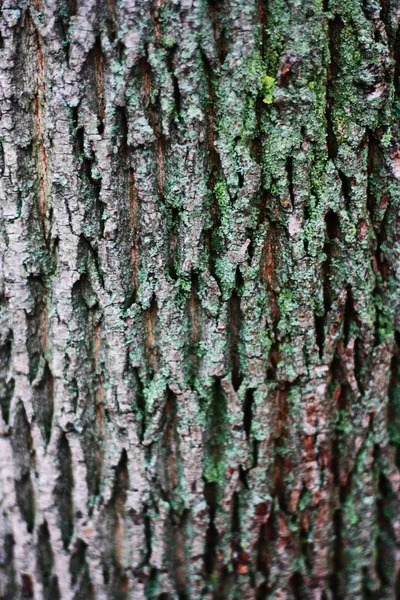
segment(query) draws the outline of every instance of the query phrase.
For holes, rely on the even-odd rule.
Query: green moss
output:
[[[276,82],[275,78],[268,75],[264,75],[262,82],[263,102],[266,104],[272,104],[274,101],[273,91],[275,87]]]

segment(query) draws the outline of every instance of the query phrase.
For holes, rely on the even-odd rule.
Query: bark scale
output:
[[[0,225],[1,229],[0,296],[0,598],[9,599],[193,599],[392,599],[400,595],[399,449],[400,445],[400,289],[399,4],[394,0],[144,0],[3,0],[0,11]]]

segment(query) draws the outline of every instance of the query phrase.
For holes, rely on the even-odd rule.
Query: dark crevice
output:
[[[330,62],[328,66],[327,79],[327,99],[325,115],[326,115],[327,137],[327,143],[328,157],[333,161],[336,157],[338,152],[338,148],[333,118],[332,114],[333,112],[335,83],[339,75],[340,45],[340,33],[344,26],[342,21],[337,14],[334,19],[329,21],[328,30],[328,34],[330,58]]]
[[[339,168],[337,171],[340,179],[341,181],[341,188],[344,200],[345,200],[345,206],[347,211],[349,211],[351,207],[351,183],[350,178],[348,178]]]
[[[364,346],[361,338],[357,337],[355,340],[354,349],[354,375],[357,382],[360,393],[362,395],[364,394],[365,390],[366,366],[368,357],[364,350]]]
[[[103,565],[102,572],[103,577],[103,581],[106,586],[108,586],[110,582],[110,574],[109,569],[107,565]]]
[[[374,172],[376,167],[378,150],[378,143],[375,136],[373,135],[372,131],[368,130],[367,145],[368,143],[367,171],[367,209],[370,215],[371,222],[374,226],[375,221],[374,214],[376,206],[376,199],[373,188],[372,183]]]
[[[144,521],[144,525],[146,553],[143,563],[145,565],[149,564],[150,559],[152,552],[152,536],[151,521],[150,517],[148,513],[148,506],[144,505],[143,509]]]
[[[286,512],[287,508],[287,503],[285,493],[286,486],[285,483],[285,462],[284,458],[281,454],[277,453],[275,454],[274,473],[274,495],[278,501],[279,508],[285,512]],[[282,445],[279,445],[278,449],[279,451],[279,447]]]
[[[240,539],[240,514],[239,495],[236,491],[232,496],[231,503],[231,533],[232,563],[235,571],[239,574],[243,563],[242,555],[242,551]]]
[[[395,340],[396,342],[390,366],[390,377],[388,391],[387,417],[389,441],[394,451],[395,461],[397,468],[400,469],[400,448],[398,432],[400,431],[400,334],[397,330],[395,333]]]
[[[215,143],[216,136],[215,131],[217,99],[215,89],[216,75],[208,58],[203,51],[201,55],[203,67],[205,84],[203,105],[204,109],[207,141],[208,175],[207,186],[209,193],[211,205],[210,210],[211,223],[204,233],[204,248],[205,252],[208,257],[208,265],[210,274],[217,280],[216,270],[215,266],[216,258],[221,251],[219,235],[219,229],[221,222],[220,211],[215,191],[217,184],[223,181],[223,171],[219,155]]]
[[[117,128],[117,134],[119,142],[120,154],[125,166],[129,161],[130,157],[128,141],[129,128],[128,127],[128,119],[127,114],[126,107],[122,106],[116,106],[116,117],[115,117]]]
[[[231,295],[229,311],[230,335],[230,358],[232,378],[232,384],[236,392],[239,388],[242,380],[240,369],[240,359],[239,344],[240,340],[242,315],[240,307],[240,297],[238,294],[238,290],[240,290],[242,278],[239,269],[237,269],[236,276],[236,285],[234,290]]]
[[[182,100],[177,77],[173,74],[172,76],[173,80],[173,84],[174,98],[175,107],[178,118],[179,118],[181,112],[182,106]]]
[[[289,191],[289,195],[291,203],[292,209],[296,208],[295,207],[295,197],[294,193],[293,176],[293,158],[292,156],[288,156],[286,160],[286,169],[288,181]]]
[[[131,295],[132,299],[132,303],[135,302],[137,291],[139,287],[138,273],[139,263],[139,243],[138,238],[139,208],[139,198],[135,180],[135,175],[134,170],[130,167],[128,176],[129,192],[129,207],[130,215],[131,237],[131,250],[132,270],[133,290]]]
[[[115,475],[113,493],[111,501],[115,504],[117,510],[122,511],[123,506],[126,500],[126,495],[129,488],[129,479],[127,466],[128,464],[128,458],[127,453],[124,448],[121,453],[120,459],[115,471]]]
[[[78,384],[82,390],[79,395],[79,405],[83,427],[83,445],[87,470],[87,481],[89,492],[89,512],[93,510],[95,499],[99,492],[101,476],[103,452],[104,420],[104,368],[102,334],[102,314],[98,304],[98,299],[91,284],[91,278],[94,269],[90,254],[90,246],[82,237],[78,251],[78,256],[83,272],[80,279],[74,284],[72,291],[72,302],[74,317],[78,325],[76,336],[76,342],[80,358],[80,367]],[[90,277],[85,273],[90,272]]]
[[[243,407],[243,425],[247,440],[249,441],[251,433],[252,423],[253,417],[254,395],[254,389],[247,389]]]
[[[239,480],[241,483],[244,489],[248,490],[249,488],[248,477],[248,473],[250,469],[246,469],[242,466],[244,465],[239,465]]]
[[[335,255],[337,247],[335,241],[340,235],[340,222],[336,213],[329,209],[325,216],[326,229],[325,236],[325,242],[323,251],[327,258],[322,265],[323,291],[324,305],[325,315],[327,315],[331,308],[332,302],[332,293],[329,275],[331,270],[332,260]]]
[[[325,330],[325,317],[320,315],[314,314],[314,322],[316,339],[316,343],[318,347],[319,353],[319,358],[322,360],[324,352]]]
[[[232,530],[232,540],[231,544],[232,548],[232,564],[237,575],[243,575],[249,572],[250,556],[243,550],[241,542],[241,533],[240,510],[240,500],[239,493],[235,492],[232,497],[231,505],[232,517],[231,532]]]
[[[104,60],[100,37],[96,37],[93,53],[94,54],[93,58],[95,67],[96,79],[96,94],[98,118],[98,132],[101,136],[104,131],[105,110],[104,93]]]
[[[348,472],[343,468],[346,457],[343,446],[345,442],[344,434],[340,424],[342,415],[348,415],[349,411],[351,391],[348,384],[344,383],[345,374],[342,366],[340,356],[336,353],[332,364],[333,402],[335,406],[337,418],[337,424],[335,430],[335,434],[332,441],[331,458],[331,468],[335,485],[339,490],[338,501],[339,499],[339,506],[335,511],[333,515],[333,530],[334,534],[333,549],[333,559],[332,574],[330,580],[330,586],[335,600],[341,600],[343,591],[343,572],[346,567],[345,560],[342,531],[344,527],[343,516],[343,508],[350,493],[352,488],[352,472]]]
[[[224,0],[208,0],[209,11],[214,37],[216,49],[220,64],[223,64],[227,55],[227,34],[225,28],[225,4]]]
[[[156,371],[158,363],[157,358],[157,347],[156,340],[158,336],[158,310],[156,298],[153,294],[149,307],[145,313],[145,349],[148,367],[150,373],[154,373]]]
[[[132,308],[136,301],[136,290],[134,289],[129,290],[131,291],[127,291],[124,301],[122,305],[124,313],[126,311],[128,311]],[[126,318],[129,319],[129,317]]]
[[[216,260],[221,251],[221,246],[219,236],[219,229],[221,222],[220,212],[214,188],[216,181],[214,172],[212,169],[207,186],[210,191],[210,193],[212,200],[210,210],[210,215],[212,223],[210,227],[204,231],[204,248],[208,261],[208,265],[209,271],[213,278],[218,282],[218,278],[216,272]]]
[[[379,5],[377,5],[374,1],[368,0],[363,0],[362,3],[362,9],[366,19],[373,21],[379,18],[380,10]]]
[[[255,600],[267,600],[269,596],[269,590],[266,582],[263,582],[257,589],[256,593]]]
[[[274,340],[277,340],[277,329],[280,318],[280,312],[277,300],[276,283],[276,275],[278,271],[278,266],[277,261],[280,254],[280,233],[276,226],[271,222],[268,229],[268,234],[265,242],[261,264],[260,272],[260,276],[265,282],[268,294],[270,305],[270,309],[272,321],[272,329]],[[275,370],[278,360],[274,361],[278,356],[278,346],[276,342],[271,346],[270,359],[272,371],[272,375],[269,379],[274,378]]]
[[[215,85],[216,78],[211,64],[208,58],[204,52],[201,53],[204,75],[207,86],[205,92],[206,92],[205,105],[205,109],[207,136],[207,145],[211,167],[210,171],[211,177],[209,188],[213,190],[216,180],[215,174],[221,174],[222,172],[219,155],[215,146],[215,112],[216,108]]]
[[[0,178],[3,177],[5,168],[5,165],[4,148],[3,144],[0,140]]]
[[[116,37],[117,24],[116,17],[116,4],[115,0],[107,0],[107,9],[106,26],[110,42],[112,43],[115,41]]]
[[[175,107],[176,119],[179,120],[180,115],[182,107],[182,100],[181,93],[179,87],[179,83],[175,73],[175,69],[174,60],[178,49],[176,45],[169,49],[166,58],[167,68],[171,76],[172,80],[173,91],[174,103]]]
[[[350,339],[351,329],[351,324],[355,322],[357,318],[356,313],[354,307],[354,302],[351,285],[347,285],[347,293],[345,306],[344,310],[343,325],[343,339],[346,348]]]
[[[107,507],[108,535],[109,542],[106,548],[106,561],[103,567],[103,571],[107,574],[106,578],[109,584],[109,592],[112,598],[119,600],[126,600],[128,589],[128,580],[123,567],[124,526],[125,514],[125,507],[127,492],[129,488],[128,459],[126,450],[123,448],[119,462],[115,470],[114,485],[111,499]]]
[[[94,587],[91,582],[90,577],[89,571],[87,568],[80,579],[78,591],[74,594],[73,600],[95,600],[95,596]]]
[[[29,287],[33,304],[33,309],[26,315],[27,327],[27,338],[26,343],[29,360],[29,380],[32,383],[38,375],[41,362],[41,358],[47,345],[47,317],[46,312],[47,306],[47,294],[46,283],[44,277],[40,275],[38,276],[30,276],[28,280]]]
[[[74,596],[73,600],[95,600],[94,589],[90,579],[89,569],[86,560],[87,545],[80,539],[76,539],[75,548],[70,560],[70,567],[71,579],[73,586],[77,588],[77,590]]]
[[[267,191],[261,189],[259,195],[257,207],[258,208],[258,212],[257,227],[265,223],[270,223],[271,227],[274,226],[273,222],[269,221],[269,212],[272,205],[273,207],[273,201],[271,193]]]
[[[188,559],[186,547],[187,536],[188,534],[187,528],[189,512],[188,510],[184,510],[179,516],[175,515],[175,522],[171,528],[171,532],[173,551],[171,555],[170,565],[171,573],[175,586],[179,600],[189,600],[187,565],[188,565]]]
[[[7,381],[0,379],[0,403],[2,416],[6,424],[10,423],[9,422],[9,414],[11,402],[14,395],[15,384],[15,380],[11,379]]]
[[[394,66],[393,82],[397,97],[400,97],[400,26],[398,26],[396,35],[393,46],[393,56],[395,68]]]
[[[78,538],[75,543],[75,548],[71,556],[70,565],[71,580],[73,585],[75,585],[78,579],[80,572],[85,568],[86,564],[86,556],[87,544]]]
[[[211,229],[207,229],[204,234],[204,246],[206,254],[208,258],[208,267],[210,275],[218,282],[218,278],[216,272],[216,260],[217,256],[216,245],[216,238],[215,231]]]
[[[67,551],[73,532],[73,486],[72,463],[71,453],[66,435],[62,434],[59,442],[57,456],[59,472],[59,477],[54,490],[55,503],[58,509],[59,515],[59,524],[64,547]]]
[[[11,330],[8,330],[6,334],[3,333],[0,345],[0,406],[3,419],[8,425],[11,400],[14,393],[15,382],[14,378],[10,378],[10,370],[12,351],[13,334]],[[0,319],[3,319],[3,303],[0,298]]]
[[[97,217],[99,228],[98,232],[86,228],[86,235],[96,239],[103,236],[104,230],[103,214],[105,209],[105,204],[100,200],[101,194],[101,176],[98,170],[92,170],[95,163],[95,157],[88,148],[84,148],[84,139],[79,139],[83,134],[83,129],[79,126],[76,132],[76,145],[80,147],[80,175],[83,182],[86,186],[85,195],[85,212],[90,215],[90,220],[93,220],[93,212]],[[105,121],[104,82],[104,57],[99,36],[97,36],[94,44],[87,57],[83,70],[82,76],[87,86],[88,98],[92,110],[97,115],[98,133],[103,136]]]
[[[257,125],[257,129],[250,143],[250,153],[252,158],[257,165],[262,165],[264,131],[263,130],[263,116],[265,108],[265,104],[261,95],[258,95],[254,107],[254,115],[255,121]],[[262,197],[263,191],[260,185],[257,201],[258,207],[262,201]]]
[[[377,175],[380,171],[384,163],[384,159],[380,150],[378,141],[373,133],[368,129],[367,141],[368,147],[367,172],[368,177],[367,188],[367,209],[370,216],[370,220],[375,232],[376,240],[375,262],[374,267],[376,272],[376,268],[384,281],[388,280],[389,270],[388,262],[382,250],[382,247],[386,240],[387,221],[389,217],[389,211],[384,209],[385,212],[379,223],[379,214],[389,201],[387,194],[382,194],[382,184]]]
[[[76,14],[77,6],[77,0],[59,0],[57,7],[57,15],[55,23],[55,28],[59,33],[62,45],[64,49],[67,63],[69,62],[70,44],[70,37],[71,19]]]
[[[394,579],[396,559],[396,538],[391,520],[396,512],[397,503],[397,499],[396,495],[393,491],[391,485],[382,472],[379,476],[379,489],[377,501],[377,519],[378,531],[376,549],[376,571],[380,580],[382,587],[390,587]]]
[[[249,263],[251,263],[254,257],[254,245],[252,237],[252,230],[248,230],[247,228],[246,232],[247,238],[250,239],[250,242],[247,249],[247,254],[249,259]]]
[[[335,600],[339,600],[342,598],[341,587],[342,576],[341,575],[343,566],[342,549],[343,544],[342,541],[342,512],[340,508],[334,512],[333,519],[334,542],[333,543],[333,563],[332,574],[330,580],[330,586]]]
[[[139,371],[136,367],[132,367],[132,377],[133,381],[134,395],[136,410],[139,426],[139,439],[141,444],[145,437],[147,421],[146,420],[146,407],[144,391],[144,386],[140,376]]]
[[[54,560],[51,546],[49,530],[46,521],[39,527],[38,535],[37,550],[37,561],[38,569],[43,587],[43,600],[60,600],[60,594],[57,576],[53,572]]]
[[[169,534],[174,541],[180,534],[175,527],[180,520],[182,514],[178,507],[174,506],[179,494],[181,459],[179,452],[180,448],[180,440],[177,429],[179,423],[178,416],[178,399],[174,392],[168,387],[165,396],[165,403],[163,407],[159,428],[160,436],[159,446],[162,458],[160,461],[160,482],[161,486],[160,490],[161,496],[164,500],[170,503],[170,521],[171,529]]]
[[[304,564],[308,572],[312,572],[313,567],[312,560],[312,536],[310,536],[308,530],[305,528],[301,528],[299,538],[300,544],[300,548]]]
[[[81,234],[79,239],[78,256],[79,265],[81,266],[81,272],[88,274],[87,282],[91,288],[91,285],[89,280],[94,268],[95,273],[102,288],[104,288],[104,282],[103,273],[98,252],[92,244],[90,240],[85,237],[85,235]],[[82,275],[80,280],[73,285],[77,285],[81,280],[84,287],[85,279],[85,275]],[[88,307],[93,306],[90,300],[89,302]],[[89,291],[92,295],[92,290]]]
[[[16,469],[15,478],[15,484],[17,503],[24,519],[27,525],[28,532],[32,532],[34,527],[35,515],[34,491],[31,479],[31,474],[35,466],[35,456],[30,427],[23,404],[20,402],[17,407],[13,427],[13,434],[11,438],[11,444],[13,452]]]
[[[33,589],[33,582],[31,577],[27,574],[23,573],[22,575],[21,573],[21,588],[22,598],[25,600],[32,599],[34,598]],[[13,596],[13,600],[15,600],[14,598]]]
[[[278,501],[280,509],[286,512],[287,506],[285,476],[290,467],[290,463],[288,463],[282,450],[286,448],[287,427],[288,409],[287,397],[290,388],[288,384],[283,384],[277,392],[277,397],[276,399],[278,407],[277,416],[275,427],[275,443],[274,454],[275,460],[273,469],[273,484],[274,496]]]
[[[147,119],[151,125],[155,136],[155,158],[157,178],[157,185],[160,202],[165,206],[164,190],[165,172],[166,141],[162,129],[162,123],[160,117],[161,112],[159,93],[154,100],[153,91],[155,87],[152,74],[151,66],[147,58],[147,48],[146,55],[142,57],[138,65],[135,67],[140,88],[140,96],[143,109]]]
[[[274,542],[276,538],[276,530],[274,524],[275,522],[276,512],[275,501],[268,507],[265,502],[260,508],[260,515],[259,519],[260,525],[259,537],[257,545],[257,559],[256,557],[257,570],[265,576],[264,589],[269,591],[268,587],[270,573],[271,561],[273,550]]]
[[[267,24],[267,0],[258,0],[257,8],[258,24],[259,22],[261,44],[260,51],[261,56],[264,57],[266,49],[267,34],[266,30]]]
[[[279,348],[279,344],[275,341],[271,346],[269,353],[269,365],[270,365],[267,369],[267,378],[270,382],[276,379],[276,370],[280,359]]]
[[[341,473],[342,451],[340,440],[341,433],[338,427],[341,415],[346,415],[349,409],[348,394],[348,388],[346,384],[339,383],[343,377],[340,358],[337,353],[336,353],[332,362],[332,383],[333,393],[332,402],[337,421],[337,423],[332,441],[331,464],[331,469],[336,487],[341,485]]]
[[[384,253],[381,249],[381,245],[383,244],[383,237],[384,225],[382,225],[381,229],[377,237],[377,248],[375,254],[376,264],[379,272],[381,276],[383,282],[388,281],[390,273],[389,266],[387,259]]]
[[[102,136],[104,132],[104,121],[103,119],[99,119],[99,123],[97,128],[98,134]]]
[[[44,439],[47,446],[49,443],[52,431],[52,426],[54,407],[54,379],[47,361],[46,360],[43,372],[39,383],[33,386],[33,396],[35,409],[35,413],[37,418],[38,424]]]
[[[98,307],[98,301],[97,296],[94,292],[90,282],[90,280],[86,273],[82,273],[79,279],[73,284],[72,291],[73,304],[78,314],[78,306],[81,313],[90,313],[93,317]]]
[[[325,216],[326,230],[327,235],[329,240],[331,241],[339,237],[340,233],[340,223],[338,215],[330,209],[327,212]]]
[[[253,469],[257,467],[258,466],[259,452],[259,442],[256,438],[255,440],[254,438],[253,443],[252,460],[252,464],[251,468]]]
[[[266,502],[260,502],[256,505],[255,510],[255,517],[257,521],[260,525],[264,525],[267,523],[270,513],[270,504]]]
[[[0,590],[2,600],[15,600],[16,596],[16,575],[14,561],[14,549],[15,541],[12,534],[6,533],[4,536],[2,551],[0,551],[0,578],[1,586]]]
[[[310,219],[310,209],[308,203],[304,203],[304,216],[303,220],[304,224],[308,224],[308,223]],[[306,233],[303,237],[304,249],[306,254],[308,253],[309,241],[307,236]]]
[[[85,152],[85,146],[84,142],[85,140],[85,132],[83,127],[77,125],[73,132],[74,142],[74,152],[78,159],[83,160]],[[88,167],[85,163],[83,172],[86,173]],[[78,111],[78,108],[75,109]]]
[[[289,581],[289,586],[295,600],[303,600],[305,597],[304,592],[305,594],[305,588],[302,574],[299,572],[295,572],[291,577]]]
[[[177,266],[179,269],[179,240],[180,218],[180,213],[178,209],[172,208],[167,216],[168,228],[168,271],[172,280],[176,281],[178,279]]]
[[[211,482],[219,481],[223,474],[221,471],[224,464],[226,438],[228,434],[227,411],[227,403],[224,391],[223,391],[220,378],[215,378],[213,387],[210,391],[210,398],[206,416],[207,422],[206,431],[205,454],[206,463],[208,466],[204,474],[206,481]]]
[[[389,43],[389,48],[393,51],[392,47],[394,43],[395,39],[395,33],[390,16],[390,0],[380,0],[380,6],[379,17],[383,24],[388,37]]]
[[[94,178],[92,168],[95,163],[93,159],[84,155],[81,161],[80,173],[83,180],[86,184],[91,197],[87,207],[87,213],[91,213],[89,217],[93,218],[93,211],[97,217],[98,227],[98,236],[93,236],[94,240],[99,237],[103,237],[104,231],[104,213],[106,205],[101,200],[101,186],[102,188],[101,178],[95,177]],[[85,228],[85,235],[87,236],[89,230]]]

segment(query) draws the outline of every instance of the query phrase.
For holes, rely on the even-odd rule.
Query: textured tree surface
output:
[[[0,324],[0,599],[135,600],[393,599],[400,596],[400,162],[399,3],[395,0],[92,0],[2,0],[0,12],[1,203]]]

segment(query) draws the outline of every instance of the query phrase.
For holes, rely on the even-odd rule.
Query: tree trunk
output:
[[[65,600],[273,600],[393,599],[400,596],[400,163],[399,6],[397,0],[222,0],[2,0],[0,24],[1,166],[0,359],[0,599]]]

